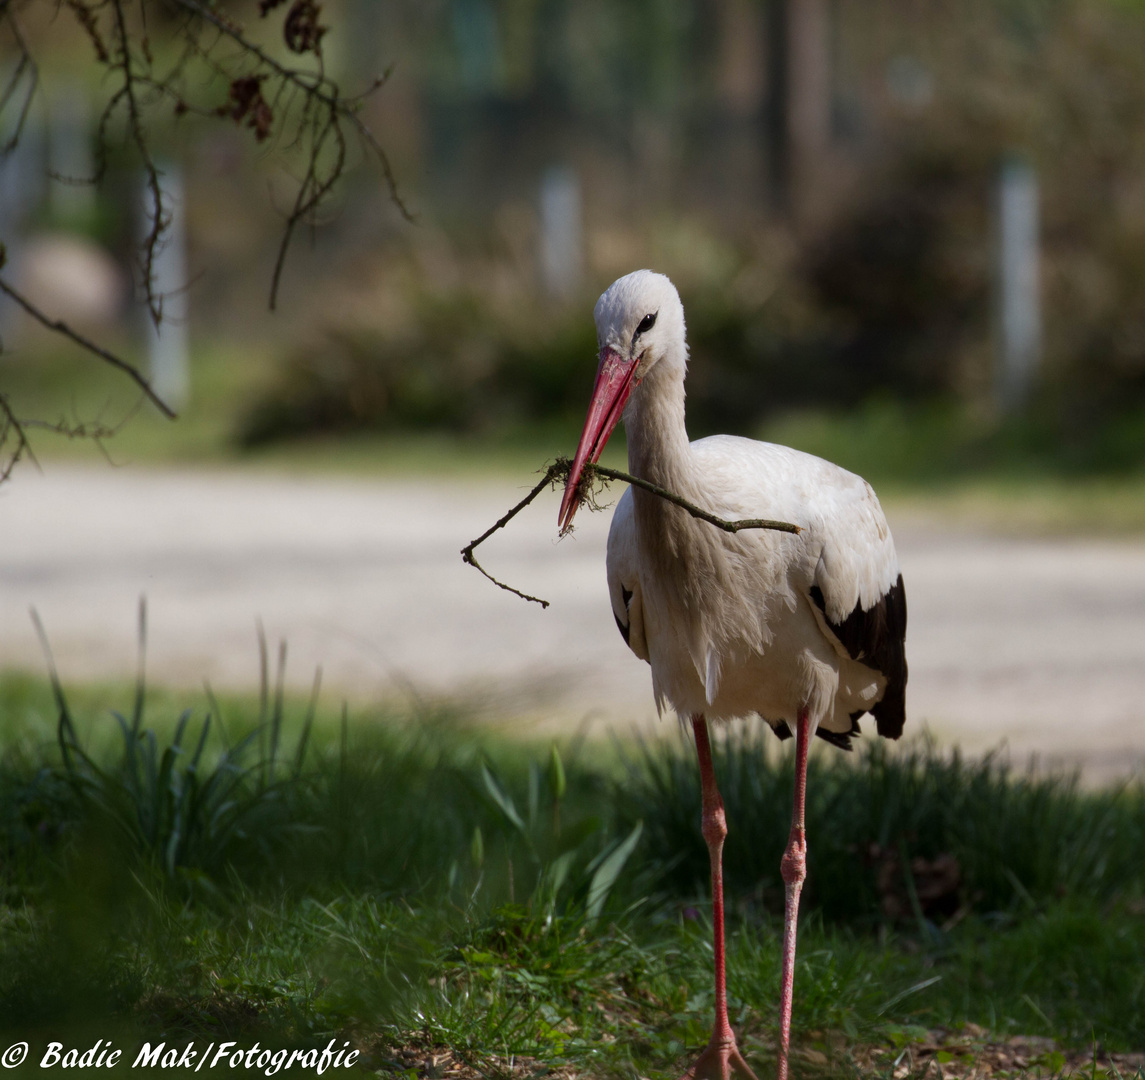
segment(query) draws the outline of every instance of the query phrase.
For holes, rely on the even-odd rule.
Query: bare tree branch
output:
[[[162,322],[164,296],[156,292],[155,263],[172,220],[148,121],[159,103],[173,101],[175,113],[230,119],[249,127],[260,142],[274,134],[279,146],[304,163],[297,171],[298,188],[287,211],[271,275],[269,305],[274,310],[289,248],[300,223],[314,223],[349,165],[349,132],[354,131],[366,155],[379,163],[391,200],[406,220],[414,220],[400,195],[388,156],[359,113],[364,99],[386,84],[388,70],[357,96],[345,96],[326,70],[321,44],[326,28],[319,23],[320,5],[311,0],[293,0],[282,8],[282,35],[287,49],[300,56],[310,54],[311,64],[285,62],[257,43],[212,0],[56,0],[57,13],[69,12],[91,43],[95,62],[110,74],[109,87],[96,127],[97,153],[94,177],[52,177],[66,183],[98,183],[106,173],[110,148],[120,136],[145,171],[147,235],[140,241],[142,289],[152,323]],[[0,90],[0,116],[12,115],[11,134],[0,147],[0,158],[16,148],[40,83],[39,71],[11,0],[0,0],[0,26],[12,41],[15,61]],[[126,374],[165,416],[176,416],[136,367],[35,306],[10,283],[0,277],[0,292],[12,298],[42,325]],[[0,482],[29,450],[28,428],[45,428],[73,437],[103,438],[112,431],[99,424],[54,424],[18,419],[2,398],[0,420]],[[162,25],[152,17],[157,4],[177,17],[162,33],[181,48],[152,50],[150,34]],[[228,102],[218,105],[218,77],[230,88]],[[260,13],[265,17],[280,4],[262,3]],[[155,58],[172,55],[159,71]],[[0,243],[0,268],[5,255]]]
[[[39,73],[15,15],[9,9],[9,4],[5,3],[0,6],[0,12],[9,28],[19,50],[19,58],[7,85],[0,96],[0,114],[4,111],[15,93],[25,73],[29,73],[29,83],[20,107],[20,111],[11,136],[0,148],[0,158],[9,155],[17,145],[22,134],[32,102],[39,84]]]
[[[293,88],[304,95],[303,118],[298,130],[298,138],[309,135],[308,162],[292,207],[287,215],[272,274],[269,307],[274,311],[286,256],[297,225],[311,217],[345,173],[347,148],[343,122],[351,125],[381,166],[391,200],[405,219],[412,222],[414,217],[401,198],[389,159],[379,141],[359,115],[359,108],[365,97],[381,88],[388,79],[389,71],[382,75],[362,94],[355,97],[343,97],[337,84],[320,69],[316,72],[285,65],[247,38],[239,27],[217,11],[209,8],[198,0],[167,0],[173,5],[197,17],[234,43],[281,82],[280,89]],[[335,145],[334,161],[324,166],[321,156],[332,139]]]
[[[596,464],[588,464],[584,470],[584,479],[578,487],[592,484],[596,477],[621,481],[648,491],[684,509],[691,515],[729,533],[750,529],[760,529],[797,534],[802,531],[800,526],[772,519],[758,518],[727,520],[718,517],[674,493],[640,478]]]
[[[110,53],[99,29],[98,20],[95,12],[80,0],[64,0],[90,39],[98,61],[105,64],[110,63]]]
[[[143,242],[143,277],[145,297],[153,323],[158,327],[162,320],[162,298],[154,293],[154,263],[156,251],[170,222],[170,218],[164,214],[164,203],[158,171],[152,156],[140,113],[140,104],[136,95],[131,46],[122,0],[112,0],[118,42],[117,59],[111,65],[121,70],[123,96],[127,103],[129,126],[132,140],[144,166],[147,185],[152,201],[149,231]]]
[[[316,209],[336,182],[344,166],[346,150],[345,140],[335,117],[332,113],[329,121],[319,136],[312,153],[306,175],[299,189],[294,206],[287,220],[274,266],[269,304],[271,310],[275,309],[280,278],[289,245],[295,226]],[[336,163],[324,179],[318,177],[317,166],[322,147],[327,138],[332,135],[337,145]]]
[[[138,385],[151,402],[168,418],[175,419],[177,415],[158,395],[137,368],[74,330],[61,320],[54,320],[34,305],[2,278],[0,278],[0,291],[15,301],[27,312],[49,330],[67,337],[82,348],[123,372]]]
[[[25,427],[13,412],[5,395],[0,394],[0,483],[8,479],[12,471],[26,452],[31,452]]]
[[[504,515],[491,527],[461,550],[463,561],[477,569],[497,586],[526,600],[538,603],[544,608],[548,607],[550,602],[522,592],[498,580],[488,573],[477,561],[473,553],[476,547],[482,543],[494,532],[506,526],[510,520],[533,501],[544,488],[557,480],[563,467],[566,477],[569,465],[567,459],[560,459],[549,467],[543,479],[534,487],[530,493]]]
[[[160,96],[175,96],[177,111],[229,117],[254,129],[259,142],[266,138],[282,104],[284,115],[298,108],[296,133],[290,145],[306,155],[297,193],[285,221],[271,276],[269,308],[276,306],[285,260],[299,223],[312,221],[347,169],[347,132],[352,129],[381,169],[391,200],[406,220],[414,219],[399,193],[393,170],[385,150],[359,114],[363,99],[386,84],[388,72],[379,77],[359,96],[345,96],[325,71],[320,45],[325,28],[317,24],[318,7],[306,0],[295,0],[286,12],[283,30],[286,46],[298,54],[311,53],[317,60],[316,70],[284,63],[248,37],[242,28],[218,8],[201,0],[156,0],[187,17],[177,32],[187,43],[181,59],[162,76],[154,72],[147,30],[146,0],[139,0],[138,28],[127,18],[131,0],[64,0],[92,43],[98,62],[117,74],[119,84],[105,106],[98,126],[99,146],[97,180],[105,172],[108,126],[122,104],[126,109],[127,138],[144,166],[149,200],[147,236],[141,242],[143,291],[152,320],[161,323],[163,297],[155,293],[153,273],[156,255],[170,222],[159,169],[152,154],[144,118],[144,89]],[[196,55],[231,84],[231,103],[210,109],[195,107],[175,88],[191,55]],[[220,64],[210,54],[223,38],[239,48],[239,59]],[[259,85],[264,78],[278,83],[277,91],[264,98]],[[212,42],[198,40],[204,26],[219,36]],[[255,66],[243,72],[244,59]],[[276,5],[264,6],[264,16]]]

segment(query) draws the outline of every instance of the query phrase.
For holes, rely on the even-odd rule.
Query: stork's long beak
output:
[[[579,504],[577,490],[586,462],[596,462],[621,416],[634,385],[633,378],[639,357],[626,357],[607,345],[601,352],[598,371],[586,420],[566,485],[558,518],[562,536],[569,529]]]

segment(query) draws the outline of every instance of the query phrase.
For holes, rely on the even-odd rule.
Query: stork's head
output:
[[[594,310],[599,352],[599,365],[588,414],[566,486],[559,514],[560,531],[567,532],[579,503],[576,493],[586,462],[597,462],[631,395],[656,365],[670,365],[682,377],[686,359],[684,314],[679,295],[667,276],[648,270],[639,270],[618,279],[601,295]]]

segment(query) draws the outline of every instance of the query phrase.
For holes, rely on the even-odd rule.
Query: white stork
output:
[[[711,856],[716,1014],[711,1040],[687,1075],[692,1078],[756,1078],[739,1053],[727,1016],[721,856],[727,824],[711,761],[707,722],[757,714],[783,739],[796,732],[796,781],[791,833],[781,865],[786,897],[778,1077],[786,1080],[799,893],[807,870],[804,813],[808,741],[815,734],[847,750],[865,711],[874,715],[879,734],[897,739],[904,725],[906,602],[895,549],[879,500],[865,480],[824,460],[788,448],[727,435],[689,442],[685,428],[684,390],[687,356],[683,307],[675,288],[666,276],[643,269],[618,279],[600,298],[594,310],[600,358],[592,400],[560,508],[561,533],[569,529],[579,504],[578,487],[586,461],[596,461],[618,420],[625,419],[630,472],[729,520],[764,515],[800,525],[798,535],[755,529],[727,534],[644,489],[629,488],[617,504],[607,542],[607,581],[616,622],[631,651],[650,664],[655,702],[691,719],[702,781],[702,831]]]

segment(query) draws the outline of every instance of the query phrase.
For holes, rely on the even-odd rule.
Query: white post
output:
[[[148,312],[146,322],[150,382],[159,397],[177,411],[187,404],[190,392],[187,278],[185,235],[185,195],[181,169],[174,161],[157,162],[166,226],[155,248],[152,263],[152,291],[162,302],[162,320],[158,328]],[[155,210],[150,188],[144,176],[143,185],[141,232],[145,238],[152,228]]]
[[[996,371],[996,397],[1002,412],[1016,412],[1028,402],[1040,361],[1042,344],[1039,271],[1038,185],[1036,172],[1029,163],[1017,156],[1003,161],[998,180],[998,218],[997,285],[998,355]]]
[[[542,277],[545,289],[552,296],[565,299],[575,292],[580,283],[582,270],[582,219],[580,185],[576,174],[571,168],[555,166],[546,169],[542,176],[540,197],[541,219],[540,254]]]

